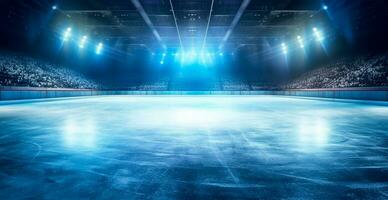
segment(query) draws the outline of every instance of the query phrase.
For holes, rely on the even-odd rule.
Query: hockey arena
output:
[[[0,38],[0,199],[348,199],[388,199],[388,41],[383,23],[387,20],[388,3],[384,1],[342,0],[129,0],[30,0],[6,0],[0,3],[2,30]]]

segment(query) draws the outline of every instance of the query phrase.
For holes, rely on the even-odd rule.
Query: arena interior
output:
[[[0,20],[2,28],[0,34],[0,199],[299,199],[388,199],[388,1],[382,0],[76,0],[1,0],[0,5]]]

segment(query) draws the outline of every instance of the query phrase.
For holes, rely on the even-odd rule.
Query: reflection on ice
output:
[[[156,109],[152,110],[136,111],[131,114],[127,116],[128,126],[130,128],[142,128],[162,130],[162,129],[169,128],[189,129],[193,128],[212,129],[224,128],[236,119],[241,113],[238,111],[234,111],[227,109],[220,110],[216,109],[206,109],[198,107],[183,107],[176,109]]]
[[[330,131],[330,127],[327,121],[324,117],[318,117],[320,116],[313,118],[302,118],[299,122],[298,127],[299,125],[298,132],[298,145],[299,145],[301,149],[300,150],[309,152],[312,151],[318,150],[326,145],[328,142]]]
[[[188,125],[200,123],[202,124],[204,123],[208,123],[213,121],[216,119],[215,116],[208,116],[212,114],[210,113],[206,113],[206,110],[200,110],[186,109],[182,109],[180,110],[176,110],[172,111],[171,116],[171,120],[177,123],[178,124],[186,126]]]
[[[91,118],[87,118],[86,120],[82,120],[70,117],[67,117],[67,118],[64,123],[63,131],[62,136],[63,134],[63,141],[65,146],[71,148],[94,148],[96,144],[96,126],[94,120]]]
[[[207,111],[209,110],[201,109],[175,109],[177,110],[172,110],[167,118],[167,122],[173,122],[176,126],[187,127],[200,126],[211,127],[215,126],[217,127],[220,123],[224,121],[226,117],[225,113],[221,112]]]
[[[387,161],[388,156],[387,145],[388,115],[386,106],[267,96],[248,97],[244,96],[122,96],[116,97],[106,96],[102,97],[80,98],[0,106],[0,174],[0,199],[9,199],[2,196],[12,194],[14,199],[54,199],[59,196],[65,199],[99,198],[110,199],[284,199],[384,199],[388,181]]]

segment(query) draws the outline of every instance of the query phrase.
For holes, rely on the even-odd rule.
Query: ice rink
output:
[[[388,104],[375,104],[359,101],[340,102],[321,100],[268,96],[103,96],[101,97],[69,98],[65,99],[6,102],[0,103],[0,199],[22,199],[26,198],[47,199],[101,198],[112,199],[281,199],[388,199]]]

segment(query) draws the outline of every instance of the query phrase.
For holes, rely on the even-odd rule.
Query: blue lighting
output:
[[[196,57],[196,52],[195,51],[191,51],[189,54],[189,59],[194,60]]]
[[[328,6],[327,5],[323,5],[323,8],[324,10],[328,10]]]
[[[178,50],[174,52],[165,53],[161,54],[161,57],[159,61],[158,61],[160,64],[165,63],[168,56],[171,55],[171,59],[173,59],[175,63],[176,62],[180,63],[181,66],[186,65],[206,65],[213,64],[216,58],[217,59],[221,59],[217,57],[214,57],[219,55],[219,56],[223,57],[225,54],[222,52],[217,53],[211,52],[205,50],[201,51],[197,51],[196,49],[189,49],[191,50],[187,51]]]
[[[53,5],[52,8],[52,10],[57,10],[57,6],[55,5]]]
[[[99,54],[97,55],[101,54],[101,53],[103,49],[103,44],[101,42],[97,45],[96,50],[96,54]]]
[[[71,32],[72,30],[69,26],[65,31],[63,35],[63,41],[68,41],[70,39],[71,35]]]
[[[160,64],[163,65],[164,65],[166,56],[167,56],[167,53],[163,53],[162,56],[161,61],[160,59]]]
[[[303,38],[299,35],[298,34],[297,38],[299,46],[301,49],[305,49],[303,48],[305,47]]]
[[[321,32],[322,31],[319,31],[315,26],[313,29],[314,38],[315,36],[316,40],[316,41],[320,42],[324,40],[324,38]]]
[[[79,44],[79,48],[83,49],[85,46],[87,42],[87,37],[85,34],[80,40]]]
[[[284,43],[281,44],[281,45],[283,53],[283,54],[287,54],[288,52],[288,48],[286,44]]]

